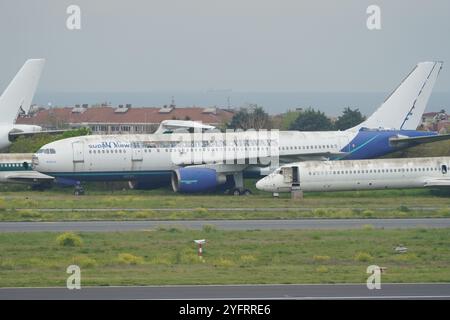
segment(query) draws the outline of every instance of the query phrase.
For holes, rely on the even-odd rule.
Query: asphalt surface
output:
[[[104,299],[110,300],[119,299],[248,299],[450,299],[450,284],[381,284],[381,289],[369,290],[364,283],[351,285],[335,284],[333,285],[224,285],[188,286],[159,286],[125,287],[88,287],[77,290],[69,290],[65,288],[0,288],[0,300],[27,299],[47,299],[54,300],[77,299],[95,300]]]
[[[161,227],[179,227],[191,229],[200,229],[205,225],[214,225],[216,228],[224,230],[273,230],[342,229],[355,229],[362,228],[367,225],[371,225],[375,228],[394,229],[423,228],[450,228],[450,218],[419,218],[417,219],[307,219],[285,220],[187,220],[165,221],[91,221],[69,222],[0,222],[0,232],[57,232],[68,231],[91,232],[137,231],[150,230]]]

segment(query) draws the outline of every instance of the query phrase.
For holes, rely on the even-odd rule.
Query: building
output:
[[[428,112],[423,114],[422,119],[422,123],[420,127],[426,130],[435,131],[436,131],[442,134],[449,133],[450,131],[450,116],[444,111],[446,110],[442,110],[438,112]]]
[[[23,124],[38,125],[46,129],[57,129],[70,128],[89,127],[94,134],[149,133],[154,132],[162,120],[185,120],[200,121],[205,124],[216,126],[220,126],[230,122],[234,114],[233,110],[224,109],[213,107],[202,108],[200,107],[190,107],[180,108],[173,105],[165,106],[161,108],[148,107],[143,107],[135,108],[128,104],[116,107],[108,106],[90,107],[85,104],[72,107],[52,108],[46,109],[40,108],[33,111],[26,115],[19,115],[16,124]]]

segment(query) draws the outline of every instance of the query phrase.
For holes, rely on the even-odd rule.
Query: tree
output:
[[[317,111],[311,108],[310,108],[305,111],[301,112],[296,119],[289,127],[290,130],[309,131],[325,131],[332,130],[333,126],[330,120],[323,112]]]
[[[334,125],[335,125],[335,129],[340,130],[345,130],[355,126],[359,124],[365,120],[366,119],[361,113],[358,108],[354,110],[353,111],[350,107],[346,107],[348,108],[345,108],[341,116],[339,116]]]
[[[34,135],[28,136],[20,136],[15,140],[12,143],[8,148],[10,153],[34,153],[44,145],[54,141],[77,136],[89,135],[91,132],[89,128],[80,128],[77,129],[66,131],[60,134],[56,134],[40,133]]]
[[[250,108],[242,108],[236,113],[234,115],[229,125],[230,128],[237,129],[244,129],[242,130],[254,129],[256,130],[266,128],[264,129],[269,129],[271,124],[270,123],[269,115],[265,112],[263,108],[256,105],[254,105]]]
[[[280,130],[288,130],[298,117],[301,112],[302,111],[292,111],[290,110],[283,114],[282,115]]]

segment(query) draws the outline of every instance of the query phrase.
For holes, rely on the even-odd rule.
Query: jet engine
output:
[[[189,193],[211,191],[215,189],[217,186],[227,183],[226,175],[217,173],[214,169],[206,168],[181,168],[174,171],[172,175],[172,187],[175,192],[180,192]]]

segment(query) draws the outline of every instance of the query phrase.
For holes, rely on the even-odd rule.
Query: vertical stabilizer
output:
[[[45,63],[45,59],[31,59],[26,61],[22,67],[0,97],[0,123],[5,124],[14,124],[20,109],[28,110],[31,104],[40,77]]]
[[[440,71],[444,62],[420,62],[412,71],[388,97],[378,109],[365,121],[357,126],[348,130],[357,130],[363,127],[373,129],[383,128],[385,129],[408,130],[414,130],[420,125],[421,119]]]

